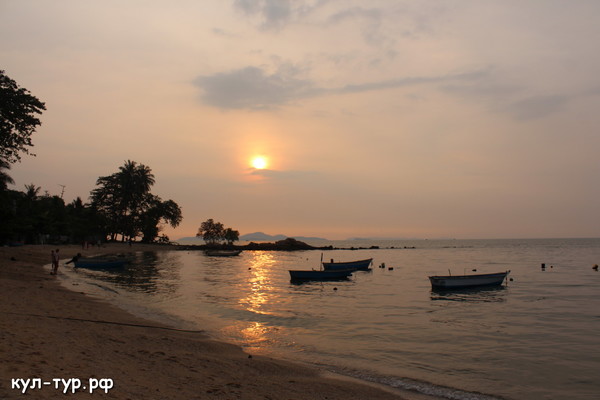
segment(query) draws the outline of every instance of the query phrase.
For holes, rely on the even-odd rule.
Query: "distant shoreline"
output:
[[[287,239],[274,242],[251,242],[245,245],[237,245],[233,244],[227,245],[218,244],[212,245],[207,244],[199,245],[184,245],[180,244],[174,245],[180,250],[248,250],[271,251],[292,251],[315,250],[320,250],[324,251],[333,250],[376,250],[380,249],[380,246],[374,245],[367,247],[360,246],[358,247],[336,247],[332,245],[324,246],[314,246],[292,238],[287,238]],[[411,247],[405,246],[404,249],[413,249],[416,247],[410,246]],[[403,247],[398,247],[396,248],[400,249]]]

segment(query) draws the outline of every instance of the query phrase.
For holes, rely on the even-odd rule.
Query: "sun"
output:
[[[257,156],[252,158],[251,163],[252,167],[256,169],[263,169],[267,168],[268,164],[268,161],[266,157],[262,156]]]

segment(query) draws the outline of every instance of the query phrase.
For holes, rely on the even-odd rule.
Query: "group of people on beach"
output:
[[[51,251],[51,263],[52,261],[51,275],[56,275],[58,271],[59,263],[60,259],[59,254],[59,249],[56,249]],[[81,259],[81,253],[79,253],[70,260],[65,263],[67,264],[74,263],[79,260],[80,257]]]

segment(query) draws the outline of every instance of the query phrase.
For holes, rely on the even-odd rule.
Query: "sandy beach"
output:
[[[43,266],[50,263],[50,251],[57,246],[38,245],[0,248],[0,352],[0,398],[23,398],[47,399],[63,397],[64,384],[55,384],[54,379],[78,378],[86,388],[69,395],[80,398],[151,399],[315,399],[414,399],[422,397],[323,373],[316,368],[269,358],[249,355],[236,346],[213,340],[203,332],[176,330],[153,321],[143,320],[111,305],[94,299],[82,293],[63,288]],[[162,246],[135,244],[131,249],[128,245],[114,244],[82,251],[81,246],[60,246],[61,265],[80,251],[85,255],[115,253],[146,250],[164,250]],[[13,379],[35,379],[51,383],[30,388],[23,394],[23,380],[13,386]],[[88,384],[110,378],[113,387],[106,391],[98,388],[90,394]]]

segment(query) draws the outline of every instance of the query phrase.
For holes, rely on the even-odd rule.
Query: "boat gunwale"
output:
[[[487,278],[499,277],[501,276],[506,277],[511,271],[506,271],[504,272],[484,274],[461,275],[441,275],[429,276],[429,279],[436,279],[455,280],[453,279],[459,280],[464,279]]]
[[[356,264],[361,264],[367,262],[372,262],[373,260],[373,258],[369,258],[367,259],[352,261],[342,262],[344,261],[330,262],[322,262],[322,264],[332,265],[336,265],[349,264],[347,265]]]

